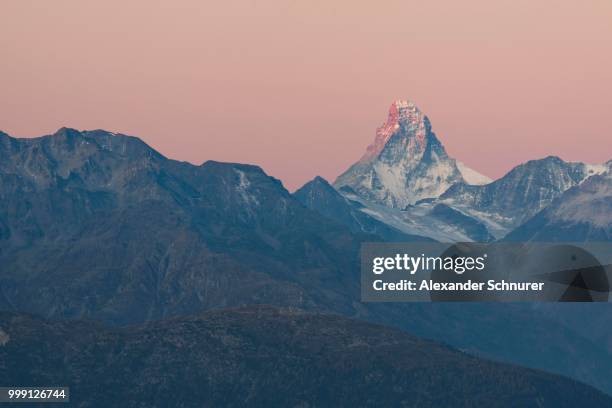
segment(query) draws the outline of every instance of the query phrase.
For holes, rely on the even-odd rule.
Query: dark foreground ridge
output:
[[[72,404],[84,407],[125,406],[130,407],[275,406],[406,406],[567,407],[611,407],[612,399],[586,385],[555,375],[479,359],[429,341],[421,340],[399,331],[334,315],[308,313],[294,309],[255,306],[246,308],[207,312],[196,316],[171,319],[119,329],[86,322],[50,322],[28,315],[0,312],[0,382],[4,384],[70,385]]]

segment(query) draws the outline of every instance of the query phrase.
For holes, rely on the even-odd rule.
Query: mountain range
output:
[[[377,131],[373,142],[359,160],[337,178],[333,184],[337,191],[350,201],[358,205],[357,210],[406,234],[428,237],[442,242],[474,241],[487,242],[504,238],[508,234],[530,221],[531,230],[539,223],[531,220],[556,200],[571,200],[569,190],[576,187],[571,194],[583,194],[587,188],[580,188],[582,183],[594,176],[604,175],[603,183],[610,183],[605,175],[610,173],[610,162],[597,165],[567,162],[555,156],[551,156],[519,165],[498,180],[491,180],[460,162],[448,156],[440,140],[432,130],[431,122],[412,102],[396,101],[391,105],[387,120]],[[610,226],[599,223],[594,229],[603,229],[593,238],[601,239],[610,236]],[[609,190],[601,193],[600,201],[610,201]],[[323,188],[320,180],[318,184],[307,183],[303,188]],[[573,229],[563,234],[564,239],[574,239]],[[589,230],[589,225],[573,226]],[[576,231],[576,239],[586,234]],[[304,202],[311,208],[316,209],[312,203]],[[335,218],[342,223],[342,216]],[[533,239],[539,234],[532,232]]]
[[[35,139],[15,139],[4,136],[0,141],[0,223],[3,227],[0,243],[0,263],[2,270],[0,304],[3,308],[41,314],[47,317],[94,318],[117,324],[132,323],[215,307],[228,307],[256,303],[267,303],[309,308],[329,307],[341,311],[353,310],[336,292],[358,291],[353,267],[358,257],[359,239],[340,223],[333,222],[306,208],[291,196],[278,180],[268,176],[257,166],[207,162],[199,166],[167,159],[136,138],[99,131],[80,132],[70,129],[62,129],[53,135]]]
[[[569,189],[559,198],[509,234],[505,239],[512,241],[529,241],[533,240],[544,241],[592,241],[607,242],[612,241],[612,171],[606,173],[594,175],[582,183]],[[612,169],[612,162],[607,165]]]
[[[597,320],[588,309],[569,323],[557,318],[555,305],[544,311],[529,305],[477,304],[366,304],[360,302],[359,250],[361,242],[433,240],[443,241],[544,240],[610,239],[612,228],[604,210],[611,208],[610,163],[598,166],[566,162],[554,157],[528,162],[493,182],[448,156],[438,138],[433,134],[429,120],[410,102],[396,102],[365,156],[332,184],[319,177],[292,194],[257,166],[209,161],[198,165],[168,159],[137,138],[104,131],[80,131],[64,128],[51,135],[30,139],[17,139],[0,132],[0,309],[16,313],[33,313],[53,322],[64,319],[99,320],[110,326],[140,325],[198,314],[203,311],[262,304],[343,315],[393,326],[418,336],[445,343],[476,356],[554,372],[585,382],[612,395],[612,350],[598,325],[612,322],[612,313],[598,308]],[[37,320],[36,326],[52,324]]]

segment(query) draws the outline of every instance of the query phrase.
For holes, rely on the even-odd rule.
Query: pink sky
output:
[[[85,130],[100,128],[139,136],[166,156],[199,164],[210,159],[258,164],[292,190],[317,174],[332,180],[361,156],[386,117],[389,104],[397,98],[413,100],[431,119],[433,128],[451,155],[487,175],[497,178],[520,162],[553,154],[568,160],[601,162],[612,159],[612,0],[486,0],[450,1],[270,0],[66,1],[4,0],[0,5],[0,129],[16,137],[47,135],[63,125]]]

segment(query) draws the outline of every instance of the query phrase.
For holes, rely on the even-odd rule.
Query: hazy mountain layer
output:
[[[596,172],[602,172],[603,168],[590,166],[583,163],[572,163],[566,162],[557,157],[551,156],[540,160],[533,160],[518,166],[501,178],[489,184],[480,186],[468,185],[461,183],[455,185],[441,195],[439,201],[462,210],[467,213],[488,223],[492,231],[501,233],[510,231],[546,207],[555,199],[568,189],[577,185]]]
[[[72,388],[71,405],[87,407],[125,406],[131,407],[274,406],[374,406],[469,407],[476,406],[499,407],[612,407],[611,398],[587,386],[562,377],[508,365],[484,361],[435,343],[415,338],[396,330],[330,315],[309,314],[295,310],[256,307],[234,310],[209,312],[191,317],[184,317],[121,329],[113,329],[87,322],[51,322],[13,313],[0,313],[0,362],[0,381],[4,384],[48,385],[58,383]]]
[[[294,193],[294,197],[307,207],[329,218],[337,221],[345,225],[352,231],[356,233],[369,233],[379,236],[385,240],[398,242],[417,241],[429,241],[430,239],[422,236],[406,234],[395,228],[363,212],[364,206],[357,202],[349,200],[333,188],[327,181],[320,177],[317,177],[303,186]]]
[[[512,241],[544,241],[548,242],[563,241],[575,242],[590,241],[612,241],[612,172],[608,172],[602,175],[596,175],[588,179],[581,184],[568,190],[550,205],[510,233],[505,239]]]

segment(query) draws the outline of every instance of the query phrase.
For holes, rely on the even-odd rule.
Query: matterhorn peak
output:
[[[412,101],[402,100],[396,100],[390,106],[387,119],[377,130],[374,142],[368,146],[365,153],[359,161],[367,161],[371,160],[379,155],[393,135],[403,128],[414,135],[419,147],[424,147],[426,136],[429,130],[429,121],[427,118]]]
[[[448,156],[443,146],[432,131],[431,125],[426,115],[412,102],[404,100],[397,100],[391,104],[387,119],[377,130],[374,141],[368,148],[360,160],[338,177],[334,184],[336,188],[348,187],[364,199],[391,207],[402,209],[422,199],[437,197],[452,185],[461,182],[469,182],[464,176],[456,161]]]

